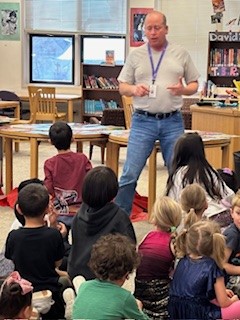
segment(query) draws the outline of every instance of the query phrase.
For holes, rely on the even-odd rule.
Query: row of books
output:
[[[226,76],[235,78],[239,76],[240,72],[240,67],[236,66],[210,66],[208,72],[209,75],[212,76]]]
[[[90,75],[84,74],[83,76],[85,88],[91,89],[95,88],[96,89],[102,88],[100,89],[118,89],[119,84],[116,78],[112,77],[108,78],[100,76],[101,77],[99,77],[95,75]]]
[[[84,100],[84,112],[87,113],[102,113],[105,108],[117,109],[117,102],[112,100],[108,101],[106,101],[102,99],[96,100],[91,100],[88,99]]]
[[[215,48],[210,50],[210,58],[209,65],[212,66],[236,66],[240,67],[240,49],[234,48]]]

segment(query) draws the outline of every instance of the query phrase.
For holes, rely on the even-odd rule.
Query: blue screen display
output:
[[[74,36],[52,35],[39,35],[32,34],[30,37],[30,82],[46,83],[73,84],[74,82]]]

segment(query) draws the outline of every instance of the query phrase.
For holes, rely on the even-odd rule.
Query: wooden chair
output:
[[[103,116],[101,122],[95,117],[91,117],[90,119],[90,123],[100,124],[105,125],[113,125],[122,127],[126,127],[125,126],[124,112],[122,108],[118,108],[116,109],[104,109],[103,112]],[[89,158],[91,161],[94,146],[97,146],[101,148],[101,163],[104,164],[105,150],[107,143],[107,138],[106,141],[101,140],[91,141],[90,144],[89,154]]]
[[[56,104],[55,93],[55,88],[53,87],[46,87],[28,86],[30,109],[34,110],[35,114],[34,116],[35,120],[35,122],[40,121],[48,121],[55,122],[59,120],[63,120],[67,121],[67,113],[63,112],[58,112]],[[36,103],[34,107],[34,104],[34,96],[36,96]]]
[[[123,108],[124,110],[125,123],[126,129],[130,129],[131,125],[132,117],[133,111],[134,113],[133,102],[132,97],[128,97],[124,95],[122,97]]]

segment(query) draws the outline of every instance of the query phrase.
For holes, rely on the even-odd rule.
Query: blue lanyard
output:
[[[155,69],[154,68],[152,53],[149,43],[148,44],[148,52],[151,64],[152,72],[152,84],[154,84],[157,76],[158,71],[164,55],[167,47],[168,43],[165,45],[159,58],[157,65]]]

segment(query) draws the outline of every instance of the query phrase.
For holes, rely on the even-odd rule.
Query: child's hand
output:
[[[139,310],[142,311],[143,305],[141,301],[137,299],[135,299]]]
[[[55,209],[52,201],[49,202],[48,211],[48,216],[49,222],[51,227],[56,228],[57,228],[57,211]]]
[[[57,228],[60,232],[63,238],[67,235],[67,229],[65,224],[61,222],[58,222],[57,227]]]
[[[232,290],[228,289],[226,289],[226,293],[229,298],[232,298],[234,296],[234,292]]]
[[[236,295],[234,295],[229,299],[233,302],[235,302],[239,300],[238,296]]]

